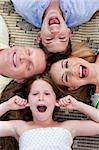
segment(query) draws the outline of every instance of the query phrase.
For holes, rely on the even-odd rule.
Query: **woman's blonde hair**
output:
[[[72,51],[71,56],[73,56],[81,58],[91,63],[95,62],[96,58],[96,55],[94,50],[90,48],[89,48],[82,42],[73,42],[72,45]]]

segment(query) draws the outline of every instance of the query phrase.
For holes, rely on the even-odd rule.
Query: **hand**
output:
[[[65,109],[72,110],[77,109],[77,107],[79,103],[76,99],[69,95],[64,97],[60,99],[59,99],[57,107],[59,105],[61,109]]]
[[[7,101],[9,108],[9,110],[16,110],[23,109],[29,106],[30,105],[26,102],[28,101],[18,96],[15,96],[11,98]]]

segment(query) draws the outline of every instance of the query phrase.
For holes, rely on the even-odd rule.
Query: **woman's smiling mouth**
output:
[[[79,76],[81,79],[87,77],[89,73],[88,69],[86,69],[88,68],[82,65],[80,65],[79,70]]]

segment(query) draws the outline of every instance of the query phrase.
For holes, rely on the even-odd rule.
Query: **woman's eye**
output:
[[[65,79],[65,81],[68,82],[68,79],[66,74]]]
[[[68,61],[66,61],[65,64],[65,68],[68,68]]]

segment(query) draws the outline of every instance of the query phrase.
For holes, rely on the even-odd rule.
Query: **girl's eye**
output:
[[[50,95],[50,93],[46,92],[45,91],[45,95]]]
[[[32,95],[36,96],[37,95],[39,94],[37,93],[32,93]]]
[[[65,62],[65,67],[68,68],[68,61]]]

